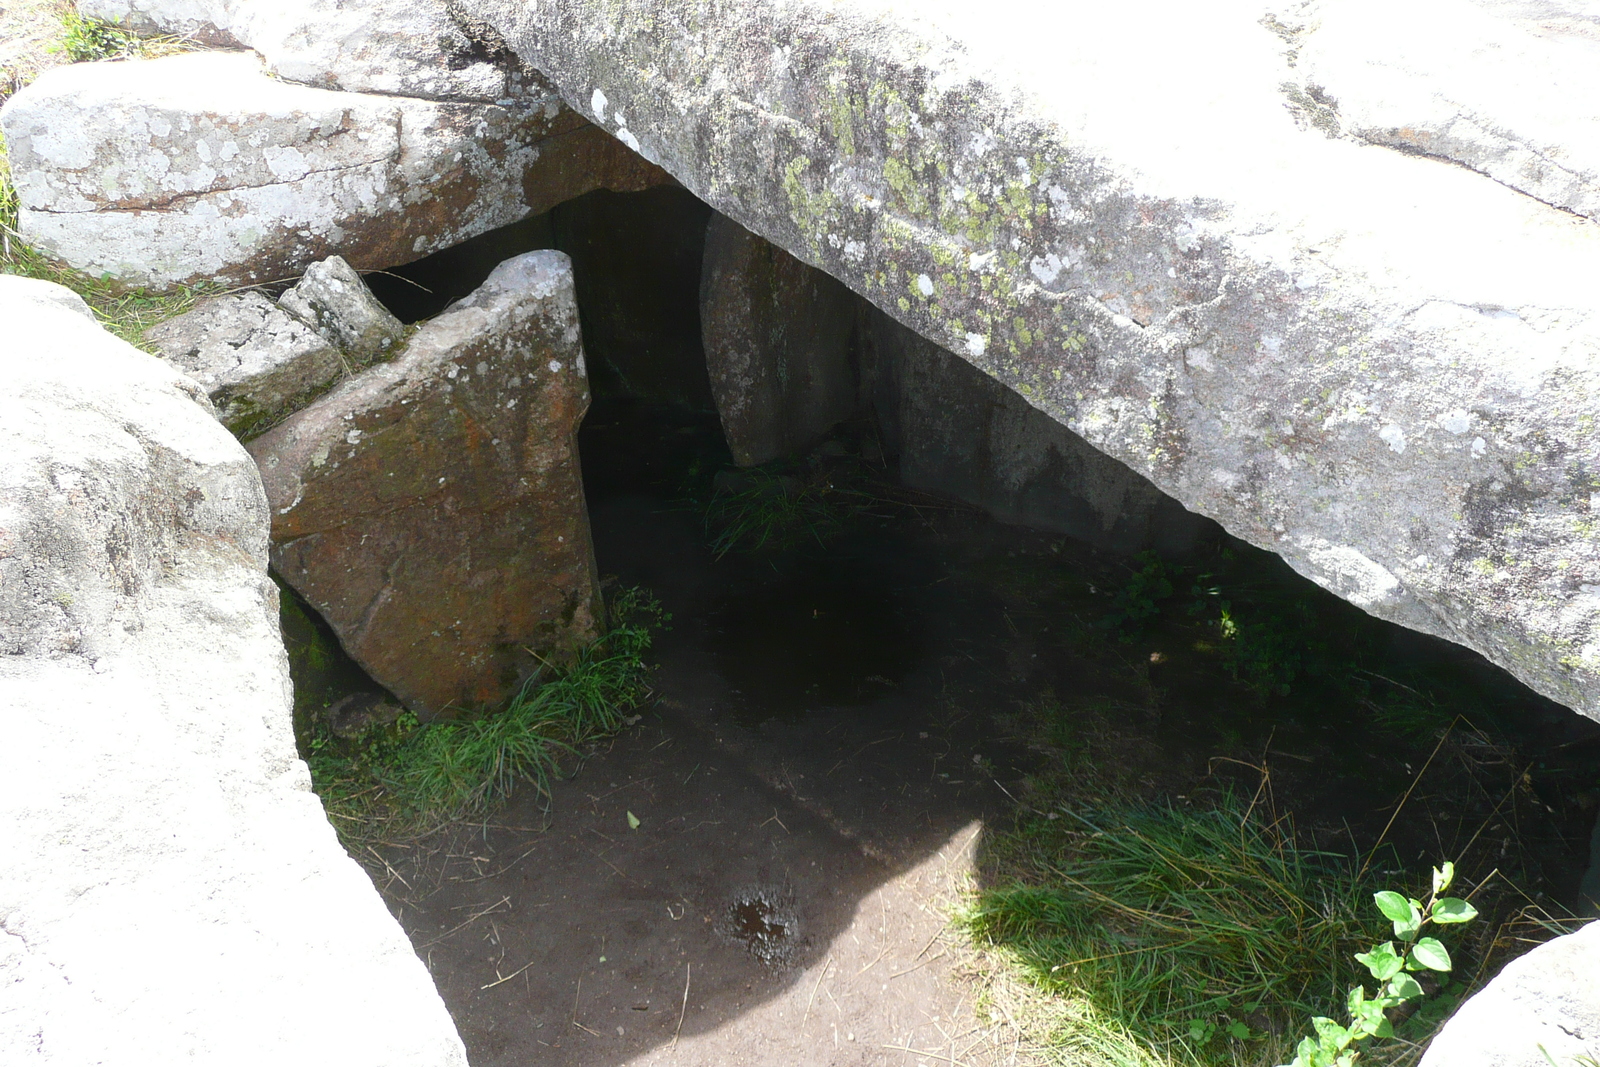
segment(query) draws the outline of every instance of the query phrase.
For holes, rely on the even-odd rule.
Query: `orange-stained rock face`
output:
[[[397,357],[356,377],[250,444],[272,504],[272,559],[280,574],[324,615],[352,657],[423,717],[505,698],[543,655],[571,650],[598,636],[600,608],[575,437],[589,394],[569,261],[560,252],[540,251],[507,260],[476,292],[424,326]]]

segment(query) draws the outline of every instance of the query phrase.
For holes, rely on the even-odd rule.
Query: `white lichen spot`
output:
[[[513,398],[507,402],[505,406],[507,410],[514,409],[517,402],[516,398]]]
[[[447,365],[446,377],[453,380],[453,379],[457,378],[461,368],[453,362]]]
[[[848,240],[844,243],[843,256],[847,261],[858,264],[864,261],[866,253],[866,247],[864,243],[856,240]]]
[[[325,465],[329,455],[330,447],[328,443],[323,443],[313,454],[310,459],[310,463],[313,468],[319,468]]]
[[[622,128],[617,131],[616,138],[636,153],[641,151],[640,143],[634,135],[626,128]]]
[[[1233,472],[1220,468],[1211,470],[1209,477],[1212,482],[1225,490],[1232,490],[1239,484],[1240,480],[1239,476]]]
[[[563,364],[557,360],[551,360],[548,365],[549,371],[553,373],[559,372],[562,368]]]
[[[481,361],[476,364],[476,372],[480,377],[484,376],[488,373],[489,367],[488,362]]]
[[[595,88],[591,97],[591,108],[597,120],[601,122],[605,121],[607,107],[609,102],[607,97],[601,89]]]
[[[918,292],[924,297],[931,297],[934,292],[934,284],[931,278],[926,274],[919,274],[916,280]]]
[[[345,436],[346,443],[352,445],[358,444],[362,436],[362,431],[359,428],[355,429],[351,429]]]
[[[997,251],[992,250],[986,253],[970,253],[968,265],[970,271],[991,271],[998,254]]]
[[[1406,436],[1402,428],[1396,424],[1390,423],[1381,428],[1378,435],[1395,454],[1404,454],[1407,444]]]
[[[1485,439],[1481,437],[1475,437],[1471,444],[1471,454],[1473,458],[1478,458],[1483,456],[1486,452],[1487,447]]]
[[[1055,253],[1049,253],[1042,257],[1034,257],[1030,262],[1030,272],[1041,284],[1048,285],[1054,283],[1059,276],[1063,267],[1061,259]]]
[[[1467,431],[1470,426],[1470,414],[1463,409],[1455,409],[1439,416],[1437,421],[1440,428],[1454,435],[1459,435]]]
[[[1215,366],[1212,354],[1209,350],[1203,347],[1191,347],[1185,350],[1185,361],[1190,368],[1208,372],[1213,371]]]
[[[1591,513],[1600,514],[1600,492],[1593,492],[1589,498],[1589,506]]]
[[[980,357],[985,353],[989,339],[982,334],[967,332],[964,338],[966,351],[969,356]]]
[[[1274,335],[1263,335],[1260,340],[1260,349],[1271,355],[1276,355],[1281,349],[1283,341],[1281,337]]]

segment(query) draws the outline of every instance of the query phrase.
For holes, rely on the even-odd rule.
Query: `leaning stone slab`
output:
[[[1545,1067],[1583,1063],[1600,1051],[1600,924],[1591,923],[1576,933],[1556,938],[1511,961],[1487,986],[1466,1001],[1430,1043],[1419,1067]]]
[[[575,435],[589,397],[569,260],[560,252],[525,253],[498,266],[481,288],[426,324],[393,361],[370,368],[250,444],[272,505],[273,562],[279,574],[323,614],[348,652],[379,682],[421,715],[501,700],[538,664],[534,656],[568,652],[597,637],[600,610]]]
[[[595,187],[639,188],[663,182],[664,175],[541,92],[504,104],[452,103],[309,88],[273,79],[251,54],[216,52],[110,64],[77,64],[50,71],[10,99],[0,114],[20,203],[19,227],[25,239],[56,260],[90,274],[156,290],[204,280],[233,285],[285,280],[300,275],[309,264],[338,253],[360,271],[398,265],[538,212]]]
[[[401,337],[403,326],[373,295],[360,276],[342,257],[333,256],[309,266],[299,282],[280,296],[279,305],[313,327],[320,335],[343,351],[357,364],[364,365],[382,357]]]
[[[283,310],[260,293],[250,292],[208,298],[189,311],[150,328],[142,338],[164,359],[198,382],[205,390],[225,426],[242,440],[257,435],[330,388],[348,370],[341,352],[300,319]]]
[[[277,596],[266,572],[268,513],[254,463],[214,417],[196,384],[159,360],[118,341],[80,314],[0,275],[0,314],[8,340],[0,355],[0,688],[7,738],[0,750],[0,1058],[6,1065],[95,1064],[364,1065],[368,1067],[466,1067],[463,1048],[422,964],[362,870],[343,852],[314,794],[291,737],[289,676],[277,621]]]
[[[1283,557],[1301,573],[1377,616],[1472,647],[1550,697],[1600,717],[1600,225],[1452,163],[1329,136],[1306,118],[1286,45],[1246,0],[1156,6],[1131,34],[1126,11],[1113,5],[1037,5],[1024,0],[899,7],[868,1],[762,0],[728,6],[661,0],[618,6],[602,0],[461,0],[580,109],[738,223],[839,279],[907,326],[978,367],[1193,510]]]

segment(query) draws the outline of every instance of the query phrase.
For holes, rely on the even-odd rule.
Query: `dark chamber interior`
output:
[[[673,802],[686,805],[703,766],[741,761],[815,801],[808,809],[888,869],[914,861],[972,817],[998,821],[1043,799],[1029,788],[1067,763],[1106,789],[1179,803],[1228,790],[1263,797],[1323,849],[1365,853],[1382,838],[1385,864],[1416,869],[1446,857],[1478,870],[1515,867],[1538,898],[1576,910],[1600,793],[1600,727],[1538,696],[1467,650],[1372,619],[1293,574],[1282,561],[1189,516],[1181,538],[1146,538],[1139,554],[996,518],[965,500],[903,485],[897,452],[871,404],[814,446],[765,467],[776,485],[812,489],[836,506],[821,527],[762,550],[715,553],[714,501],[741,486],[712,399],[700,334],[700,268],[709,208],[681,189],[599,193],[367,280],[379,297],[407,323],[431,316],[476,287],[503,258],[540,247],[572,256],[594,398],[579,438],[598,566],[609,586],[643,586],[659,597],[673,621],[658,640],[657,715],[665,749],[655,756],[623,740],[573,787],[589,794],[675,770]],[[722,1016],[734,1014],[792,929],[799,963],[814,957],[847,913],[803,901],[882,876],[833,871],[830,890],[740,856],[755,849],[736,840],[709,846],[705,862],[753,885],[782,884],[707,907],[709,929],[750,941],[754,970],[727,973]],[[456,1013],[475,1062],[577,1061],[464,1005]],[[317,702],[365,684],[346,662],[305,692]],[[557,934],[541,926],[557,955],[593,933],[577,912]],[[445,999],[469,998],[471,978],[434,964]],[[555,958],[550,979],[529,997],[572,998]],[[1459,714],[1453,746],[1436,748],[1441,726]],[[1384,828],[1397,802],[1413,785],[1405,817]],[[722,996],[709,973],[706,997]]]

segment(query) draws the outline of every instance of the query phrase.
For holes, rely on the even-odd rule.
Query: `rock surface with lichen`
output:
[[[662,173],[564,107],[553,93],[535,88],[498,102],[448,101],[310,87],[272,77],[257,56],[243,52],[209,52],[109,64],[78,64],[50,71],[8,100],[0,115],[19,203],[19,233],[43,254],[82,272],[161,291],[183,284],[251,285],[293,278],[314,262],[339,253],[359,270],[390,268],[526,217],[595,188],[641,189],[667,180]]]
[[[607,0],[469,0],[464,4],[577,108],[734,220],[845,283],[901,322],[965,359],[1182,502],[1374,615],[1473,647],[1539,691],[1595,717],[1600,711],[1600,226],[1456,164],[1370,144],[1323,127],[1296,87],[1293,50],[1255,4],[1080,6],[849,3],[687,0],[618,5]]]

